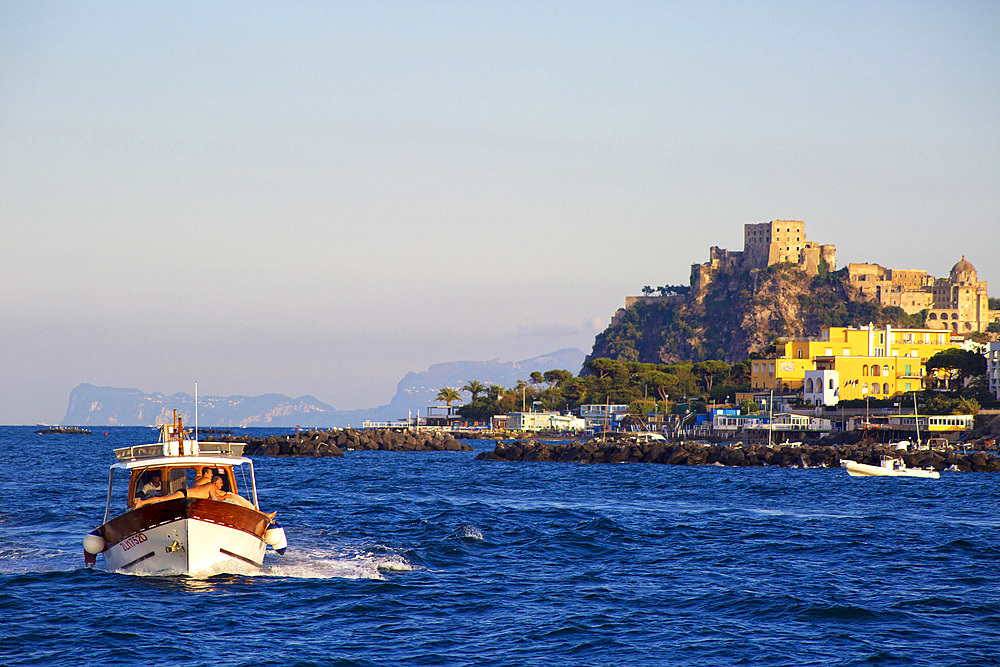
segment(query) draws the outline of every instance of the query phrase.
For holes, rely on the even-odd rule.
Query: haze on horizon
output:
[[[838,266],[861,260],[943,276],[964,253],[1000,295],[1000,187],[1000,3],[835,3],[765,2],[241,3],[15,2],[0,3],[0,273],[0,424],[55,422],[63,416],[70,390],[81,382],[170,393],[198,388],[205,395],[309,394],[342,410],[384,404],[405,372],[452,360],[525,359],[567,346],[587,350],[625,297],[647,285],[688,283],[690,263],[706,261],[709,245],[740,249],[744,222],[803,219],[809,239],[837,245]]]

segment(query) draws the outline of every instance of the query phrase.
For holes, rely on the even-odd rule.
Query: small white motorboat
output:
[[[877,466],[860,463],[847,459],[840,459],[840,466],[846,470],[850,476],[859,477],[881,476],[892,477],[912,477],[938,479],[940,475],[938,471],[906,467],[901,458],[883,457],[881,465]]]
[[[287,545],[283,529],[273,521],[273,515],[261,511],[258,502],[252,461],[242,455],[244,444],[204,442],[188,438],[175,411],[174,423],[160,426],[160,442],[116,449],[116,462],[111,465],[104,522],[84,538],[85,564],[91,567],[101,553],[108,569],[128,573],[167,575],[208,576],[219,573],[250,573],[260,569],[267,545],[282,554]],[[124,473],[124,512],[111,519],[112,495],[117,473]],[[206,468],[212,483],[199,482],[199,474],[206,475]],[[238,482],[236,471],[249,471],[249,479],[242,473]],[[249,499],[239,495],[240,487]]]

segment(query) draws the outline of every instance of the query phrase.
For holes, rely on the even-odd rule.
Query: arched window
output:
[[[958,318],[958,314],[956,313],[952,313],[951,316],[952,320],[957,320]]]
[[[889,366],[887,365],[883,365],[882,368],[882,375],[885,376],[889,376]]]
[[[832,390],[836,387],[834,387],[834,382],[833,378],[830,378],[828,382],[828,386],[830,390]]]
[[[971,323],[970,322],[966,322],[964,325],[965,329],[967,330],[971,330],[973,327]]]
[[[879,366],[875,365],[874,364],[871,368],[871,375],[874,377],[879,377],[880,375],[880,370]]]
[[[864,364],[862,370],[862,375],[863,377],[867,377],[869,373],[869,369],[867,365],[868,364]]]
[[[931,312],[930,314],[929,312],[928,319],[931,320],[936,320],[937,318],[937,314],[933,312]]]
[[[805,389],[806,393],[813,393],[814,389],[813,388],[813,381],[810,377],[806,379]]]
[[[864,383],[862,386],[862,392],[863,394],[867,394],[869,388],[868,383]]]

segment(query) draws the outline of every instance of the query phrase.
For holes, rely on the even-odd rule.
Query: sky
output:
[[[687,284],[692,263],[707,261],[709,246],[741,250],[744,223],[803,219],[809,240],[837,244],[837,266],[866,261],[944,276],[964,253],[1000,296],[1000,2],[535,2],[0,2],[0,424],[53,423],[63,418],[71,389],[82,382],[166,393],[199,391],[203,395],[309,394],[342,410],[387,404],[403,374],[449,360],[525,359],[566,347],[589,348],[627,296],[647,285]]]

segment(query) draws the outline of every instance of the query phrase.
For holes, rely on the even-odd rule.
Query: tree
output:
[[[550,388],[559,386],[563,382],[573,377],[573,374],[567,370],[550,370],[545,372],[543,376],[545,381],[549,383]]]
[[[481,393],[482,395],[486,390],[485,386],[477,380],[471,380],[460,389],[470,394],[470,403],[475,402]]]
[[[711,393],[715,378],[720,377],[724,379],[729,375],[731,368],[729,364],[723,361],[718,361],[713,360],[695,363],[692,368],[694,374],[702,379],[706,393]]]
[[[956,348],[950,348],[934,354],[927,362],[926,367],[928,374],[936,373],[940,375],[943,374],[946,380],[956,380],[956,389],[961,388],[967,378],[985,374],[987,365],[985,356],[978,353]]]
[[[753,401],[749,399],[745,399],[740,402],[739,409],[741,414],[750,414],[758,412],[759,406]]]
[[[455,389],[451,387],[445,387],[440,389],[435,400],[438,401],[445,402],[450,409],[452,402],[461,399],[460,393]]]
[[[953,409],[951,414],[969,414],[974,415],[978,413],[980,409],[980,404],[976,399],[963,397]]]
[[[544,380],[543,374],[539,371],[532,371],[529,376],[530,381],[536,390],[538,389]]]
[[[646,296],[650,296],[652,295],[654,291],[652,287],[648,285],[642,288],[642,293]]]

